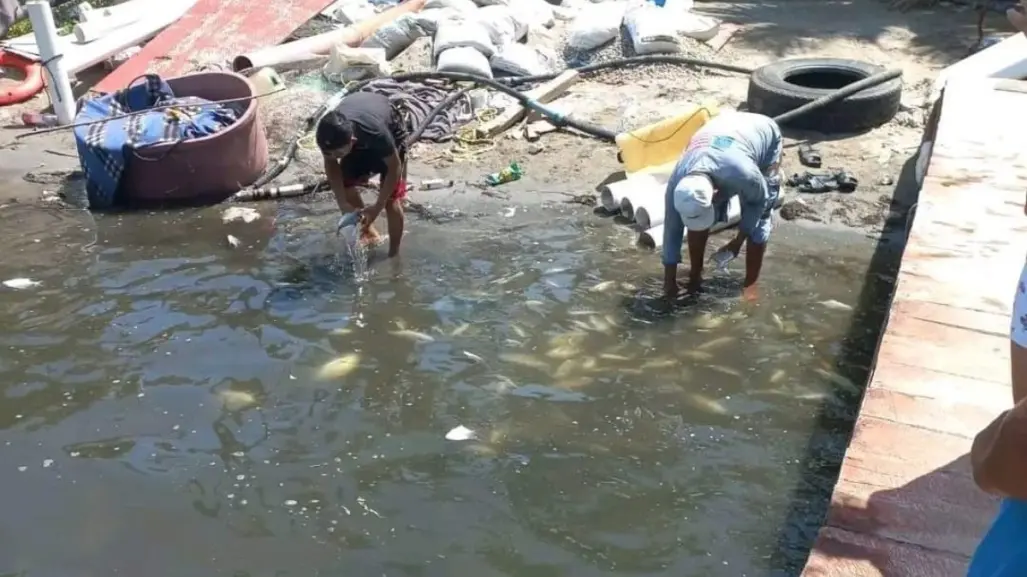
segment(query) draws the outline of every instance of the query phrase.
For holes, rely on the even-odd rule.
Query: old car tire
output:
[[[778,61],[758,68],[752,74],[749,81],[747,103],[750,111],[773,117],[788,112],[829,94],[844,86],[884,71],[883,67],[855,60],[827,58],[798,58]],[[811,111],[785,124],[790,127],[827,133],[841,133],[860,132],[885,124],[895,116],[901,104],[902,81],[900,77],[859,92],[841,100]]]

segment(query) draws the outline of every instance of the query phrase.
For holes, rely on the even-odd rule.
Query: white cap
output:
[[[680,215],[686,229],[696,231],[708,230],[715,222],[715,213],[712,203],[714,191],[711,181],[704,175],[695,174],[686,176],[677,183],[673,193],[673,203],[674,207]]]

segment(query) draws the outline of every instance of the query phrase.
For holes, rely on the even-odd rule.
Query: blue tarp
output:
[[[116,204],[119,183],[126,168],[132,162],[152,162],[160,160],[140,160],[134,157],[136,152],[146,158],[142,149],[157,144],[172,143],[213,134],[238,120],[235,109],[195,97],[176,98],[169,86],[158,75],[144,76],[145,81],[122,90],[85,102],[75,120],[76,127],[74,131],[78,153],[87,184],[87,191],[90,208],[98,209],[109,208]],[[150,111],[124,116],[131,113],[145,110]],[[174,107],[148,110],[157,107],[165,107],[170,105]]]

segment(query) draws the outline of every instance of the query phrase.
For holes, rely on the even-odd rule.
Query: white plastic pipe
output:
[[[630,220],[635,220],[635,211],[648,199],[656,197],[661,199],[666,185],[654,175],[645,173],[636,173],[626,179],[626,184],[620,205],[621,213],[624,217]]]
[[[646,230],[655,226],[663,223],[665,215],[665,184],[657,187],[645,188],[636,201],[634,209],[634,220],[641,230]]]
[[[736,195],[729,200],[726,220],[716,221],[710,229],[710,233],[715,233],[720,231],[737,225],[741,218],[740,201]],[[640,233],[636,243],[639,247],[650,249],[661,249],[663,244],[664,224],[659,224]],[[779,202],[776,206],[780,206],[780,196]]]
[[[39,53],[45,72],[47,91],[59,124],[66,125],[73,122],[76,112],[76,105],[63,52],[58,47],[57,33],[50,4],[47,0],[32,0],[25,4],[25,9],[31,22]]]
[[[620,210],[622,200],[627,190],[631,186],[628,179],[608,183],[601,188],[600,195],[600,202],[604,209],[611,212],[616,212]]]
[[[73,32],[78,42],[83,43],[91,42],[114,30],[135,22],[139,20],[141,16],[137,11],[125,11],[116,13],[106,17],[93,19],[92,21],[84,22],[75,25]]]

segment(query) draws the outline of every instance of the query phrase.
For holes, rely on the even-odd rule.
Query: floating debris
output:
[[[477,436],[476,433],[472,430],[466,427],[459,425],[445,434],[445,440],[456,441],[474,440]]]
[[[19,290],[40,286],[41,282],[26,278],[15,278],[13,279],[5,280],[2,284],[7,287],[12,289]]]
[[[222,214],[222,220],[225,224],[237,221],[241,221],[245,223],[250,223],[260,219],[260,213],[255,209],[248,207],[239,207],[237,206],[226,209]]]
[[[238,238],[232,235],[227,235],[227,242],[231,248],[236,248],[240,246],[241,242]]]

